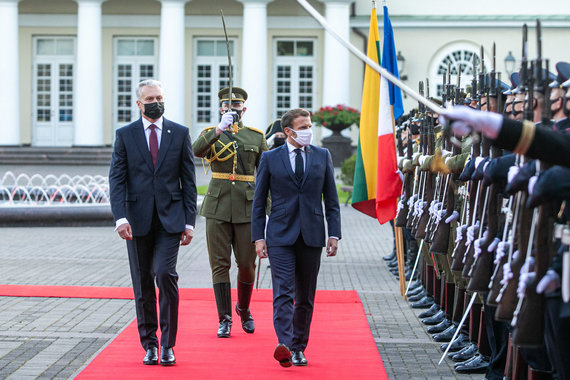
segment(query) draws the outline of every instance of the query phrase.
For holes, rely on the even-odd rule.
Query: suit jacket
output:
[[[306,245],[314,247],[322,247],[326,245],[324,218],[326,217],[329,236],[341,237],[340,211],[334,176],[334,170],[329,150],[311,145],[306,148],[306,159],[304,176],[301,182],[297,181],[291,166],[287,144],[280,147],[263,153],[261,159],[257,173],[252,213],[252,241],[266,239],[267,246],[290,246],[294,244],[301,233]],[[267,195],[271,192],[271,209],[265,238],[266,213]],[[323,214],[323,199],[325,211]]]
[[[164,119],[156,166],[154,168],[146,139],[142,120],[140,119],[117,130],[109,177],[111,204],[112,211],[115,221],[121,218],[128,218],[134,236],[143,236],[149,233],[155,206],[160,220],[167,233],[177,233],[184,231],[186,224],[194,225],[196,217],[196,200],[197,196],[193,156],[190,137],[188,128],[168,120]]]

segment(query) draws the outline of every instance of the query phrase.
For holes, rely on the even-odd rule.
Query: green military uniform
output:
[[[253,332],[253,320],[249,311],[249,303],[255,277],[255,262],[256,256],[255,247],[251,242],[251,211],[255,185],[255,172],[263,152],[268,150],[264,133],[254,128],[246,127],[240,121],[218,136],[215,127],[206,128],[193,144],[193,151],[197,157],[202,157],[212,172],[212,177],[199,214],[206,217],[206,231],[208,252],[220,322],[224,321],[231,326],[231,308],[230,283],[231,252],[233,248],[238,270],[237,282],[238,298],[237,312],[242,318],[242,325],[247,332]],[[247,100],[247,94],[243,89],[233,87],[232,103],[241,102]],[[218,95],[222,103],[228,100],[228,88],[220,90]],[[244,324],[249,321],[251,329]],[[229,336],[229,329],[225,335]]]

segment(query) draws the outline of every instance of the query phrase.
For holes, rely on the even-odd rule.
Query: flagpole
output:
[[[441,107],[418,93],[393,75],[388,71],[380,66],[375,62],[364,54],[353,45],[338,34],[330,24],[325,20],[321,14],[317,11],[305,0],[296,0],[313,18],[342,45],[386,79],[409,95],[414,99],[423,104],[434,112],[435,112],[441,115],[448,113],[446,109]]]

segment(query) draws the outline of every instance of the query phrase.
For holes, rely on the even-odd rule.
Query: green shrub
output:
[[[355,169],[356,159],[356,155],[352,155],[352,156],[345,160],[341,165],[341,169],[340,180],[346,185],[352,186],[353,185]]]

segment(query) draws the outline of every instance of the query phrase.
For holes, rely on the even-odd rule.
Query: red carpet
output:
[[[217,316],[212,289],[180,289],[179,329],[175,351],[178,365],[167,367],[142,365],[143,350],[139,343],[136,322],[132,323],[79,374],[79,379],[106,378],[188,378],[213,380],[256,379],[388,379],[385,370],[368,325],[360,299],[355,291],[317,291],[309,345],[305,352],[310,365],[306,367],[281,368],[272,356],[277,343],[272,323],[271,291],[266,289],[254,292],[251,309],[256,321],[256,333],[249,335],[242,331],[238,316],[234,316],[234,324],[231,339],[220,339],[215,336]],[[102,287],[14,286],[1,285],[0,296],[108,298],[133,299],[131,288]]]

